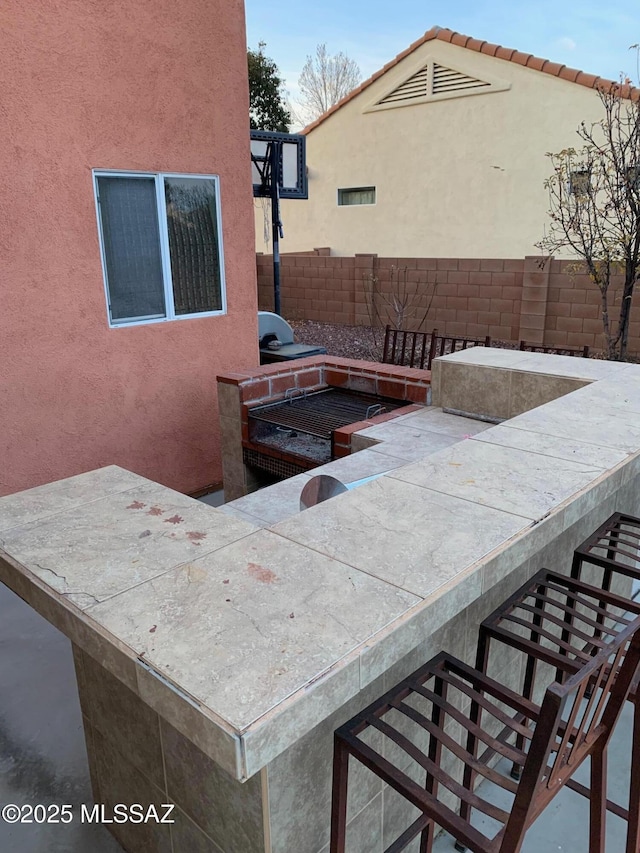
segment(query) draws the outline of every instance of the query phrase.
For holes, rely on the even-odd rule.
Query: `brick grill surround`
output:
[[[257,450],[283,462],[294,461],[288,454],[251,443],[249,435],[249,412],[252,407],[285,399],[286,392],[293,388],[311,392],[334,387],[408,401],[408,406],[336,430],[334,434],[334,452],[336,459],[351,454],[351,436],[357,431],[418,409],[428,403],[431,375],[429,371],[359,360],[345,359],[327,356],[315,356],[286,363],[266,365],[236,373],[229,373],[218,376],[225,498],[228,502],[257,488],[258,482],[244,463],[243,449]]]

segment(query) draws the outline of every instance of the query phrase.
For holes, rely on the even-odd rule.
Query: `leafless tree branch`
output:
[[[360,70],[356,62],[341,52],[333,56],[328,55],[326,44],[318,44],[314,56],[308,56],[297,83],[301,94],[300,105],[309,121],[314,120],[354,89],[361,80]]]
[[[582,146],[548,154],[554,171],[545,183],[549,195],[549,230],[537,245],[548,256],[558,253],[569,253],[577,257],[601,293],[601,311],[608,358],[622,361],[626,356],[631,305],[636,282],[640,279],[640,90],[631,87],[628,80],[601,88],[599,94],[604,114],[602,119],[589,125],[583,122],[576,131]],[[612,280],[613,275],[623,275],[623,288],[618,323],[611,319]]]

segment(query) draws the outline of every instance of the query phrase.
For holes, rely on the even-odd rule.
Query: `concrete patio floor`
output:
[[[0,583],[0,805],[8,803],[72,804],[77,817],[82,803],[91,804],[92,797],[70,644],[67,639]],[[0,821],[0,852],[19,853],[121,853],[122,849],[105,827],[82,824],[76,816],[72,823],[49,825],[11,825]],[[588,801],[566,789],[555,800],[528,834],[522,853],[585,853],[588,843]],[[609,795],[625,803],[629,774],[632,708],[627,704],[610,748]],[[624,848],[625,823],[614,816],[608,816],[607,853],[620,853]],[[443,833],[434,844],[434,853],[453,853],[453,840]],[[582,768],[582,782],[589,768]],[[285,853],[307,853],[304,849]],[[380,853],[376,850],[352,853]]]
[[[0,584],[0,804],[72,804],[75,817],[71,824],[12,825],[0,820],[0,851],[18,853],[121,853],[122,849],[104,826],[80,823],[80,803],[92,803],[92,797],[82,723],[70,643],[65,637],[2,584]]]

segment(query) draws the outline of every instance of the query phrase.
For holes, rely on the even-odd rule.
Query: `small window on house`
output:
[[[638,191],[640,188],[640,165],[633,165],[626,168],[626,175],[627,179],[630,189]]]
[[[338,189],[338,206],[357,205],[370,205],[375,204],[376,198],[376,187],[361,187],[355,188]]]
[[[576,197],[583,197],[588,195],[590,184],[590,174],[588,170],[577,170],[570,173],[569,180],[569,192]]]
[[[224,278],[220,219],[218,178],[214,176],[94,172],[102,257],[110,324],[116,326],[222,313],[225,309]]]

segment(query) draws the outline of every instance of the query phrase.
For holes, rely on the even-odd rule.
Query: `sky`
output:
[[[331,0],[300,2],[293,0],[245,0],[248,46],[256,49],[260,41],[266,42],[265,53],[277,63],[293,102],[297,95],[297,79],[307,56],[315,52],[317,44],[326,43],[329,54],[343,52],[358,63],[364,80],[435,25],[541,57],[606,78],[618,80],[622,73],[638,83],[637,53],[629,47],[640,41],[640,3],[611,6],[604,0],[484,0],[448,0]]]

